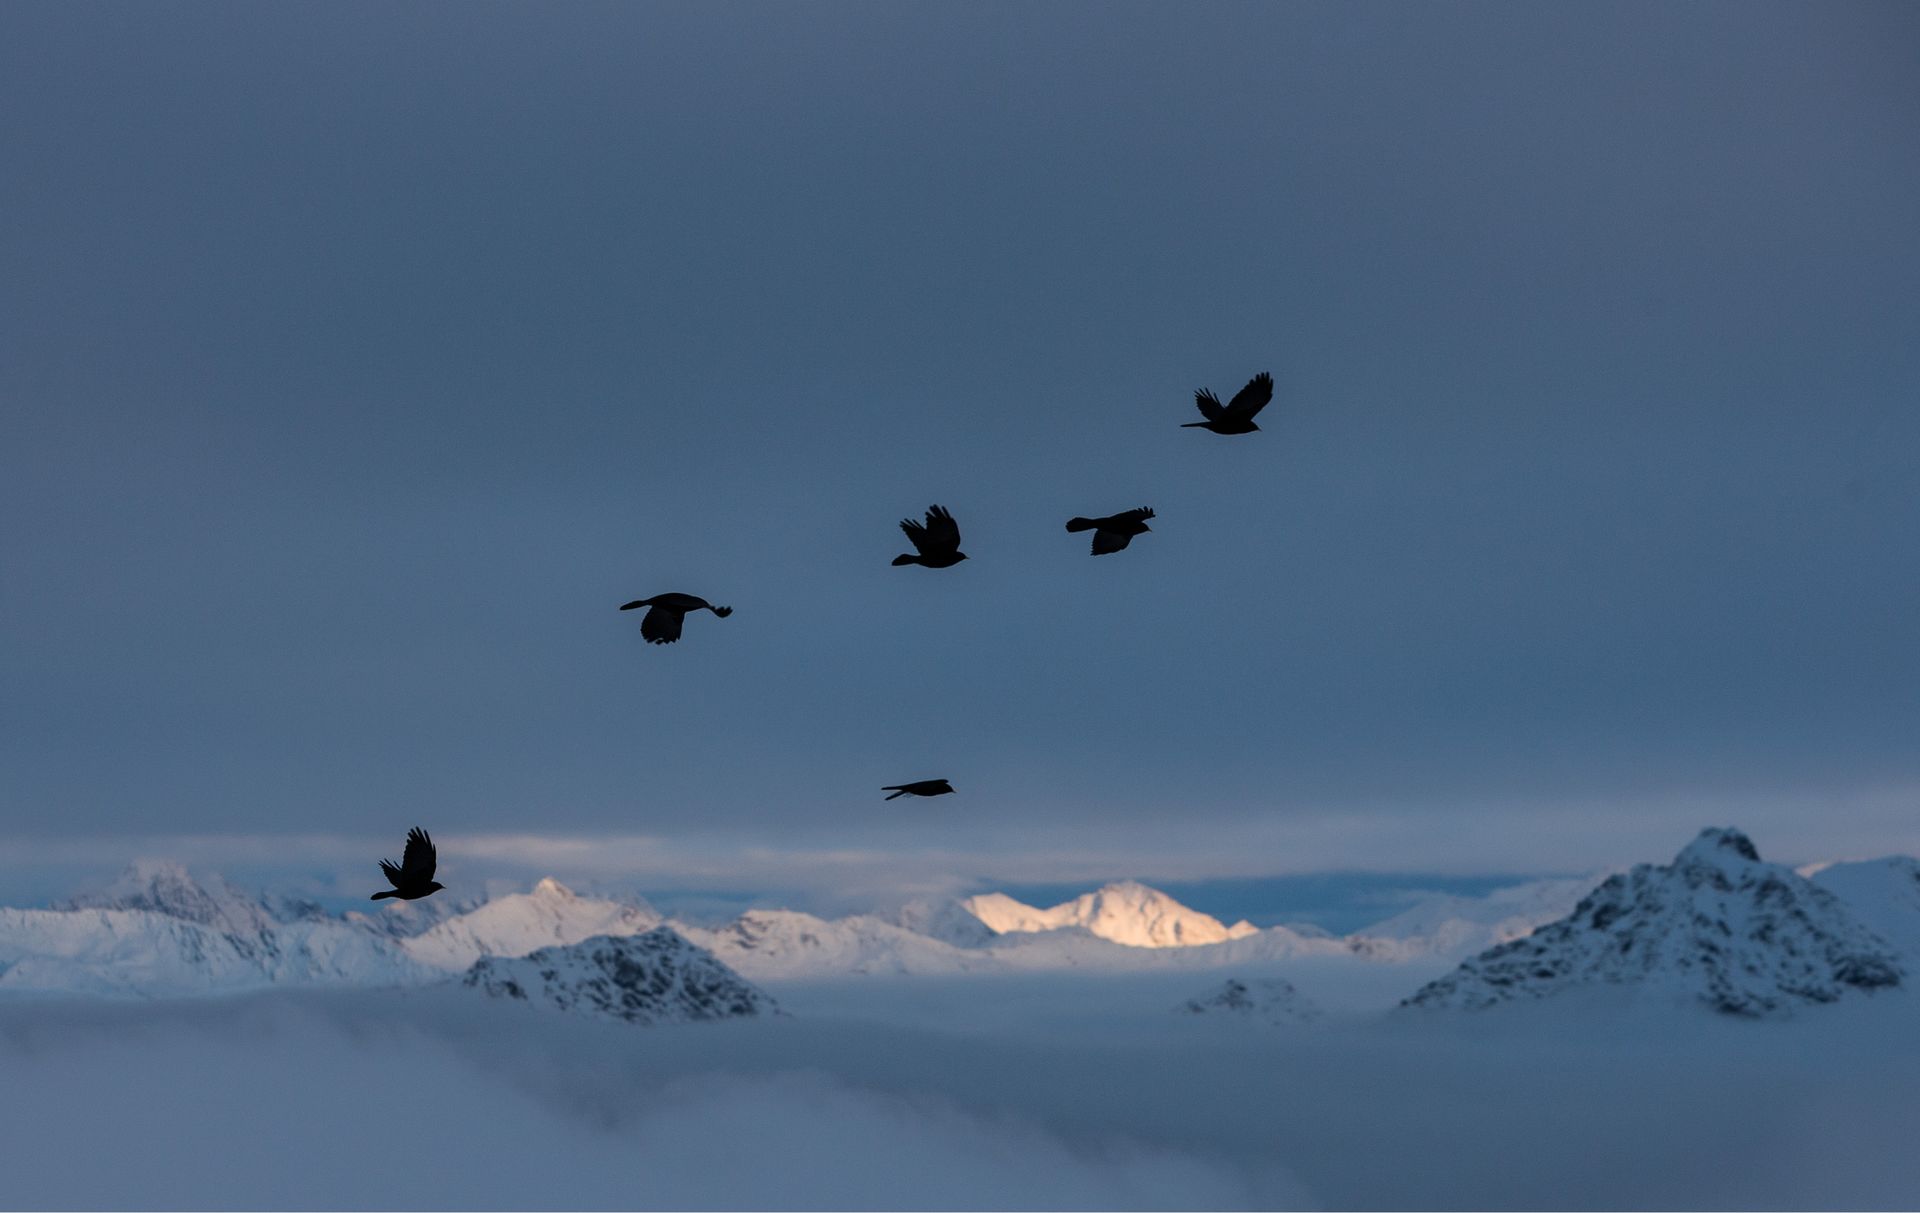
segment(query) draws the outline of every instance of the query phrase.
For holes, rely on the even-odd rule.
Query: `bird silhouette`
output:
[[[402,862],[399,866],[384,858],[380,862],[380,868],[393,889],[374,893],[370,899],[394,898],[412,900],[423,898],[445,887],[433,879],[437,864],[437,851],[428,834],[415,826],[407,836]]]
[[[1145,521],[1156,516],[1151,508],[1143,507],[1100,518],[1075,517],[1066,523],[1067,532],[1094,531],[1090,553],[1096,556],[1119,551],[1127,547],[1133,537],[1151,530]]]
[[[928,508],[925,525],[904,518],[899,525],[918,552],[896,556],[891,563],[895,566],[916,564],[931,568],[947,568],[969,557],[958,549],[961,541],[959,528],[949,511],[941,506],[935,505]]]
[[[955,790],[946,778],[915,781],[902,785],[887,786],[880,789],[892,793],[884,799],[889,801],[904,795],[927,797],[953,793]]]
[[[632,601],[621,606],[622,611],[643,607],[650,608],[641,621],[641,633],[644,639],[655,644],[672,643],[680,639],[685,615],[690,612],[703,609],[712,611],[717,617],[726,618],[733,612],[731,607],[715,606],[696,596],[679,593],[667,593],[644,599]]]
[[[1270,373],[1262,372],[1254,377],[1224,407],[1209,389],[1199,389],[1195,395],[1196,404],[1205,421],[1183,424],[1180,428],[1203,428],[1220,435],[1237,435],[1255,432],[1261,428],[1252,420],[1273,398],[1273,382]]]

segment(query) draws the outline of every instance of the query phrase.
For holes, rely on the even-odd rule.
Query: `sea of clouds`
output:
[[[1910,1148],[1912,1091],[1920,1088],[1920,1031],[1907,995],[1816,1009],[1785,1023],[1739,1023],[1696,1011],[1634,1005],[1618,991],[1487,1012],[1342,1015],[1325,1027],[1285,1029],[1172,1014],[1173,983],[1048,978],[869,979],[785,990],[791,1017],[651,1029],[597,1022],[482,999],[466,990],[285,992],[221,999],[119,1004],[54,1001],[0,1002],[0,1135],[10,1157],[0,1202],[9,1207],[406,1208],[1323,1208],[1906,1207],[1920,1189],[1920,1156]],[[1024,1018],[984,1011],[1024,1006]]]

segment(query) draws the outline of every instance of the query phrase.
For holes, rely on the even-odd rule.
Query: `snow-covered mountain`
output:
[[[216,878],[197,879],[178,865],[146,861],[135,865],[106,891],[78,897],[49,910],[0,909],[0,990],[150,996],[227,992],[277,985],[391,985],[418,982],[431,976],[390,941],[332,917],[308,903],[270,900],[245,893]]]
[[[1533,881],[1497,889],[1481,897],[1438,895],[1424,898],[1403,912],[1348,936],[1353,951],[1374,959],[1401,960],[1427,956],[1464,957],[1530,934],[1540,926],[1566,916],[1601,880],[1597,877]]]
[[[285,898],[274,899],[240,890],[216,874],[195,878],[183,865],[164,859],[137,859],[103,890],[77,894],[51,907],[56,910],[100,909],[146,911],[228,932],[247,933],[269,929],[287,922],[325,920],[329,915],[315,902]]]
[[[634,935],[597,936],[564,946],[543,947],[523,957],[485,957],[473,963],[462,984],[496,997],[641,1024],[696,1022],[774,1014],[779,1010],[773,1000],[704,950],[665,926]]]
[[[444,891],[429,897],[413,900],[387,899],[371,904],[367,910],[349,909],[340,917],[348,923],[397,940],[415,937],[450,919],[470,913],[488,903],[490,897],[484,893],[466,893],[458,896]]]
[[[998,934],[1044,932],[1079,927],[1097,937],[1128,946],[1144,948],[1184,947],[1219,943],[1258,934],[1258,929],[1244,920],[1229,927],[1209,915],[1188,908],[1166,894],[1131,880],[1106,885],[1095,891],[1043,911],[996,892],[968,898],[962,906]]]
[[[750,980],[773,982],[856,975],[1257,970],[1306,958],[1358,959],[1389,964],[1450,960],[1498,944],[1406,1001],[1420,1005],[1482,1005],[1579,984],[1643,982],[1688,989],[1720,1005],[1766,1009],[1884,983],[1881,961],[1920,974],[1920,862],[1904,857],[1807,869],[1813,882],[1750,857],[1751,844],[1733,831],[1708,831],[1669,868],[1641,866],[1580,897],[1588,881],[1539,881],[1499,890],[1483,898],[1435,897],[1349,937],[1309,929],[1233,927],[1134,881],[1114,884],[1044,910],[1000,894],[910,903],[892,912],[828,919],[788,910],[753,910],[720,927],[667,923]],[[0,991],[160,995],[219,992],[279,985],[388,985],[430,982],[463,972],[482,957],[516,957],[597,937],[636,937],[664,924],[640,898],[582,897],[549,878],[528,891],[463,903],[439,897],[331,916],[315,903],[257,895],[167,862],[142,861],[104,890],[75,897],[50,910],[0,910]]]
[[[670,924],[754,981],[781,981],[847,975],[935,975],[977,972],[1044,971],[1132,972],[1186,968],[1202,969],[1267,963],[1303,956],[1351,956],[1345,940],[1301,935],[1284,928],[1257,930],[1212,944],[1148,948],[1116,942],[1077,925],[1038,931],[1009,931],[967,947],[930,937],[873,914],[828,920],[797,911],[754,910],[717,929],[675,922]]]
[[[1279,1025],[1289,1025],[1311,1022],[1320,1018],[1321,1012],[1315,1004],[1300,993],[1291,983],[1279,978],[1255,979],[1230,978],[1211,991],[1183,1003],[1175,1010],[1187,1014],[1246,1019]]]
[[[1735,829],[1706,829],[1667,866],[1644,864],[1609,878],[1577,905],[1571,915],[1481,954],[1403,1001],[1403,1006],[1475,1009],[1516,1000],[1543,998],[1576,987],[1610,984],[1635,986],[1656,997],[1700,1001],[1725,1015],[1760,1016],[1900,985],[1904,975],[1894,951],[1835,896],[1786,867],[1761,861],[1750,839]]]
[[[1821,867],[1810,877],[1815,884],[1840,898],[1859,919],[1903,954],[1908,974],[1920,974],[1920,861],[1903,855],[1867,861],[1833,863]]]
[[[674,923],[675,928],[751,979],[772,981],[855,974],[948,974],[998,968],[992,955],[934,939],[868,914],[828,920],[796,911],[752,910],[718,929]]]
[[[875,915],[884,921],[929,938],[963,948],[977,948],[991,943],[997,934],[958,899],[948,898],[936,900],[922,899],[908,902],[890,913]]]
[[[463,970],[483,956],[519,957],[547,947],[573,944],[592,937],[637,935],[661,925],[662,918],[648,905],[581,897],[550,877],[539,881],[529,893],[500,896],[469,912],[443,920],[426,931],[400,941],[407,954],[420,963],[443,970]]]

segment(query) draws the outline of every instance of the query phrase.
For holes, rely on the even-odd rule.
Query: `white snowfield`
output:
[[[1598,877],[1534,881],[1495,890],[1482,897],[1436,895],[1351,937],[1355,949],[1378,959],[1401,959],[1431,955],[1466,956],[1492,946],[1525,937],[1542,925],[1564,916],[1603,879]]]
[[[541,948],[575,943],[594,936],[638,935],[660,925],[662,918],[648,906],[581,897],[552,878],[539,880],[530,893],[501,896],[467,913],[443,921],[402,943],[408,954],[425,965],[441,969],[464,969],[483,956],[521,957]]]
[[[1874,860],[1823,865],[1811,878],[1814,884],[1839,898],[1861,921],[1912,960],[1908,973],[1920,979],[1920,861],[1904,855]]]
[[[279,985],[399,985],[434,980],[436,973],[414,961],[392,941],[344,920],[330,918],[310,903],[270,901],[241,892],[216,877],[198,882],[177,864],[143,860],[105,892],[71,900],[54,910],[0,909],[0,992],[63,993],[128,996],[240,991]]]
[[[1700,996],[1723,1011],[1760,1014],[1898,983],[1920,966],[1920,865],[1908,857],[1827,865],[1809,879],[1746,856],[1752,845],[1733,831],[1707,831],[1670,868],[1642,867],[1605,881],[1547,880],[1512,886],[1483,898],[1433,897],[1369,929],[1344,937],[1220,922],[1138,882],[1118,882],[1052,908],[1037,909],[1000,894],[910,904],[893,913],[826,919],[794,910],[754,910],[718,927],[667,921],[641,900],[580,896],[552,879],[466,909],[398,903],[334,918],[311,903],[264,898],[166,863],[142,862],[108,890],[46,910],[0,909],[0,991],[145,997],[232,992],[279,986],[409,986],[453,979],[486,957],[512,958],[593,939],[639,936],[665,925],[749,982],[787,983],[890,976],[945,977],[1213,973],[1243,981],[1316,972],[1378,971],[1379,1007],[1399,998],[1423,1006],[1480,1007],[1586,984],[1638,984]],[[1407,996],[1445,964],[1470,957],[1460,969]],[[1207,996],[1198,978],[1187,994]]]

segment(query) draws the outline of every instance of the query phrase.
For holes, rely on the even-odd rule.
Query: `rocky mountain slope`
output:
[[[1320,1018],[1319,1008],[1288,982],[1279,978],[1256,979],[1230,978],[1219,986],[1182,1004],[1177,1010],[1185,1014],[1242,1019],[1279,1025],[1292,1025],[1312,1022]]]
[[[1905,974],[1893,950],[1835,896],[1784,866],[1762,862],[1749,838],[1734,829],[1707,829],[1682,850],[1670,866],[1643,864],[1603,882],[1566,917],[1483,953],[1404,1000],[1402,1006],[1474,1009],[1511,1001],[1542,998],[1585,985],[1628,985],[1654,997],[1701,1002],[1720,1013],[1757,1018],[1900,985]]]
[[[463,978],[463,985],[495,997],[524,1001],[533,1005],[640,1024],[683,1023],[769,1015],[779,1011],[773,1000],[707,952],[668,927],[657,927],[635,936],[598,936],[563,946],[543,947],[523,957],[485,957],[475,962]]]

